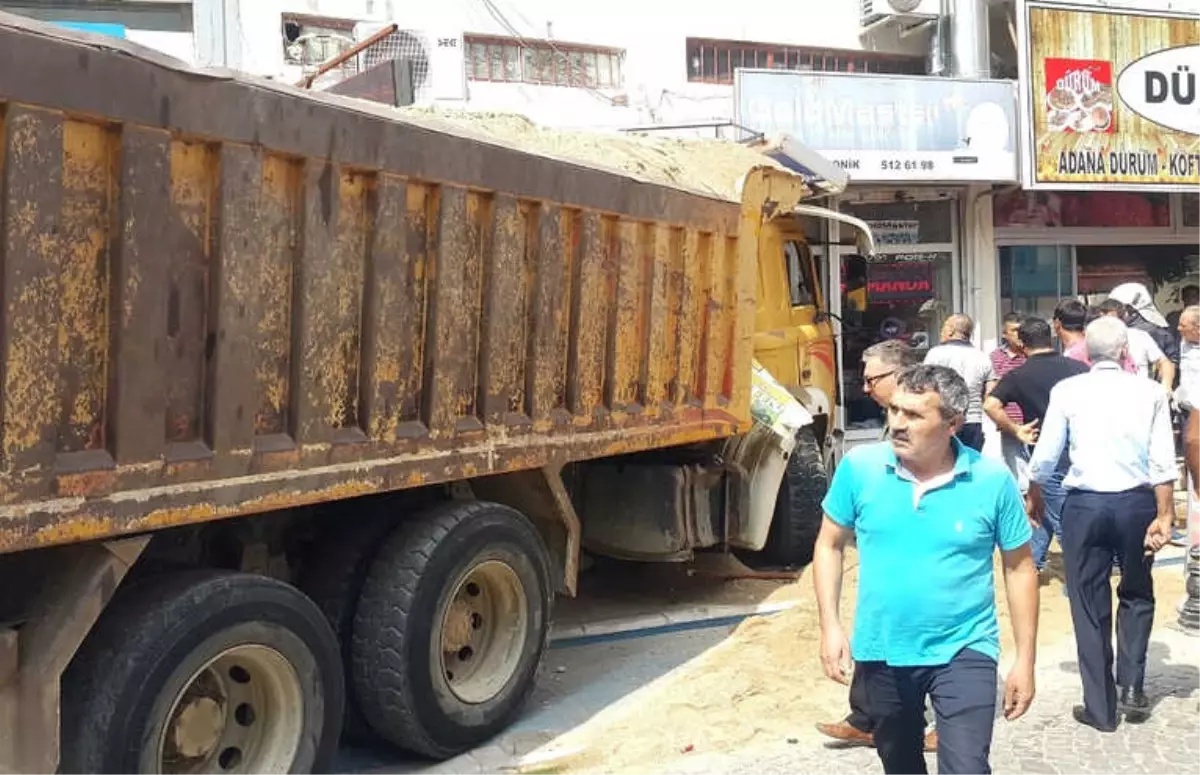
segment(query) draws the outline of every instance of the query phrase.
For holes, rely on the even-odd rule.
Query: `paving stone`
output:
[[[1104,773],[1131,774],[1193,771],[1200,758],[1200,669],[1200,642],[1181,633],[1164,629],[1156,630],[1146,689],[1154,705],[1151,718],[1143,724],[1121,724],[1116,733],[1106,734],[1075,723],[1071,715],[1072,707],[1080,702],[1079,673],[1070,643],[1044,654],[1040,661],[1037,698],[1026,717],[1011,723],[998,719],[995,728],[991,761],[994,772],[1033,775],[1043,773]],[[785,748],[739,752],[689,761],[685,770],[672,767],[671,772],[781,775],[788,773],[882,773],[877,755],[869,749],[841,749],[808,745],[794,745]],[[927,757],[930,772],[936,772],[936,756]]]

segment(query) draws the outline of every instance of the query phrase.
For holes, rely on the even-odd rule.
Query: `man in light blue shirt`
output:
[[[824,504],[825,517],[814,553],[814,576],[820,614],[822,663],[827,676],[846,684],[850,679],[851,648],[838,618],[845,546],[855,538],[859,554],[859,577],[852,654],[866,686],[868,711],[875,726],[874,741],[886,773],[925,773],[922,749],[925,699],[932,701],[938,733],[939,772],[946,773],[987,773],[995,708],[999,633],[995,608],[993,554],[1000,547],[1017,648],[1016,662],[1007,680],[1004,715],[1011,720],[1023,715],[1033,697],[1039,583],[1030,552],[1031,531],[1015,480],[1002,462],[985,458],[956,439],[970,400],[966,382],[953,370],[943,366],[919,365],[901,371],[888,409],[892,441],[855,448],[839,463]]]
[[[1144,720],[1150,706],[1143,692],[1146,656],[1155,607],[1151,569],[1154,553],[1169,541],[1174,510],[1173,489],[1177,474],[1168,393],[1160,384],[1123,371],[1119,365],[1129,346],[1126,326],[1116,318],[1102,316],[1085,329],[1088,354],[1093,366],[1089,373],[1065,379],[1053,388],[1042,430],[1030,462],[1030,477],[1035,484],[1049,481],[1064,449],[1069,453],[1070,464],[1062,483],[1067,492],[1062,511],[1063,553],[1085,703],[1072,711],[1077,721],[1105,732],[1116,729],[1118,704],[1116,685],[1121,687],[1120,703],[1130,721]],[[1113,674],[1111,568],[1115,553],[1122,569],[1118,591],[1116,678]]]

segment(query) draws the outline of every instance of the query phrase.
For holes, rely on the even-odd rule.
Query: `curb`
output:
[[[605,642],[614,642],[669,633],[732,625],[750,617],[776,614],[799,605],[799,600],[751,605],[729,605],[699,606],[677,610],[554,628],[550,637],[550,648],[563,648]]]

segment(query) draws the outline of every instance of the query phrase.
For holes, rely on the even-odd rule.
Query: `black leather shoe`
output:
[[[1129,687],[1122,687],[1119,700],[1119,707],[1125,714],[1126,720],[1130,723],[1143,723],[1150,718],[1150,703],[1142,690]]]
[[[1077,705],[1072,708],[1072,714],[1076,722],[1093,728],[1104,733],[1111,733],[1116,731],[1116,727],[1101,724],[1093,719],[1083,706]]]

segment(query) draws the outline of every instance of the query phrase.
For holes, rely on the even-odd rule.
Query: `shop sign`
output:
[[[896,302],[919,303],[934,297],[934,275],[932,262],[903,262],[871,263],[868,267],[868,295],[872,303],[892,303]]]
[[[853,182],[1016,182],[1019,178],[1016,149],[1017,128],[1014,83],[1006,81],[970,80],[930,77],[738,69],[735,74],[735,123],[770,137],[790,134],[846,171]]]
[[[1022,178],[1028,188],[1184,190],[1200,185],[1200,105],[1196,80],[1200,69],[1200,27],[1195,17],[1168,12],[1073,6],[1047,0],[1026,0],[1018,27],[1022,52],[1020,64],[1021,119],[1023,139]]]
[[[919,220],[875,220],[867,222],[870,227],[877,246],[916,245],[919,241]]]

